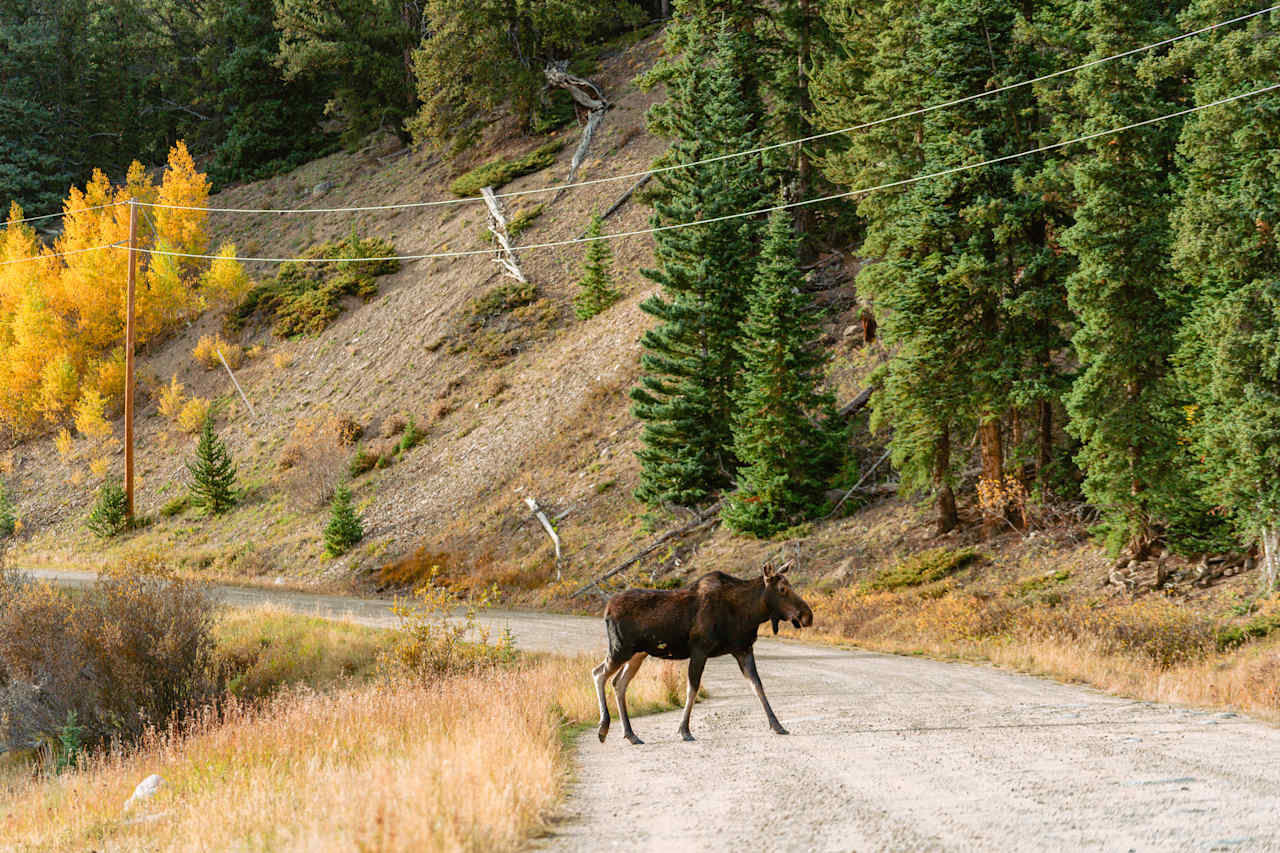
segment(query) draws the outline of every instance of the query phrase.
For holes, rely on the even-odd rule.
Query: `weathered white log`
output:
[[[495,262],[502,266],[506,274],[523,283],[528,282],[518,264],[517,256],[509,238],[507,221],[499,201],[490,185],[480,189],[489,212],[489,229],[497,241],[499,248]]]
[[[561,540],[550,522],[534,497],[526,497],[524,501],[551,539],[554,546],[556,569],[556,580],[560,581],[562,577],[560,565],[562,558]]]
[[[547,88],[565,88],[578,106],[587,111],[588,115],[581,139],[571,161],[567,183],[572,183],[587,154],[594,134],[610,105],[599,86],[589,80],[569,74],[564,63],[555,63],[546,65],[544,72]],[[551,201],[557,200],[564,191],[560,190]]]

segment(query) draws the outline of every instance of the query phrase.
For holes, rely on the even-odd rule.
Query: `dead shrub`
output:
[[[238,369],[244,361],[245,351],[242,346],[227,341],[220,335],[210,336],[205,334],[198,341],[192,353],[194,359],[207,370],[217,369],[221,364],[220,354],[232,370]]]
[[[380,432],[383,438],[391,438],[399,435],[405,428],[407,424],[406,420],[401,414],[395,414],[387,416],[383,421]]]
[[[315,506],[323,506],[330,501],[349,464],[341,419],[324,413],[297,422],[277,461],[281,482],[287,492],[298,501]]]
[[[1056,607],[1027,607],[1022,615],[1020,628],[1028,637],[1062,643],[1082,644],[1102,654],[1117,654],[1138,657],[1161,669],[1204,658],[1216,649],[1218,625],[1211,617],[1162,597],[1150,596],[1129,603],[1104,607],[1074,600]]]
[[[428,419],[431,424],[436,424],[443,420],[456,409],[456,402],[452,399],[438,399],[431,402],[428,407]]]
[[[11,747],[33,746],[47,740],[74,720],[84,743],[102,743],[109,739],[132,743],[150,727],[160,727],[211,698],[215,686],[211,677],[213,603],[203,588],[177,577],[156,555],[138,553],[107,569],[84,595],[73,597],[51,585],[34,583],[12,573],[0,576],[0,737]]]
[[[352,415],[345,413],[341,413],[333,417],[332,426],[341,444],[347,446],[355,445],[364,435],[364,428]]]
[[[423,547],[419,547],[409,554],[385,564],[375,572],[374,579],[379,589],[411,589],[416,588],[438,573],[447,576],[457,562],[457,555],[445,550],[438,551]]]
[[[510,387],[506,378],[500,374],[494,373],[489,375],[481,389],[481,398],[484,400],[495,400],[506,390]]]

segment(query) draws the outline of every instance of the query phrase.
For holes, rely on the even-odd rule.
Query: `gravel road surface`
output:
[[[537,849],[576,851],[616,850],[833,851],[905,850],[1280,850],[1280,730],[1247,717],[1116,698],[1092,690],[975,666],[763,640],[756,646],[759,669],[770,700],[790,735],[771,734],[758,703],[730,657],[709,661],[703,682],[711,696],[693,711],[694,744],[679,740],[677,712],[638,718],[635,729],[647,743],[633,747],[621,738],[619,724],[603,746],[590,731],[577,744],[577,772],[562,814]],[[519,646],[543,652],[603,652],[604,636],[599,619],[502,610],[484,615],[491,628],[510,628]],[[380,626],[394,624],[386,601],[221,586],[217,596],[231,605],[273,604]],[[92,574],[36,572],[65,583],[88,582]]]

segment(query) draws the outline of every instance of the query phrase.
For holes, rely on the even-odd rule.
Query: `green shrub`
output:
[[[893,569],[883,572],[867,585],[869,589],[886,591],[936,582],[964,568],[979,558],[980,554],[973,548],[956,549],[936,548],[917,553],[901,561]]]
[[[513,241],[541,215],[545,207],[545,203],[540,203],[532,207],[521,210],[512,217],[508,224],[508,235]]]
[[[1218,631],[1215,642],[1218,651],[1229,651],[1237,648],[1251,641],[1264,638],[1280,629],[1280,610],[1263,614],[1255,617],[1243,625],[1230,625],[1221,627]]]
[[[123,488],[117,481],[107,481],[100,489],[96,500],[86,520],[86,527],[99,538],[106,539],[119,535],[129,528],[129,520],[127,510],[127,499]]]
[[[417,428],[412,414],[408,419],[397,446],[397,453],[402,454],[407,453],[419,444],[425,437],[425,433]]]
[[[16,512],[11,493],[7,485],[0,479],[0,539],[10,537],[14,534],[17,524]]]
[[[450,189],[453,194],[459,197],[469,197],[478,195],[481,189],[487,186],[497,189],[518,178],[546,168],[554,163],[557,154],[564,144],[562,140],[556,140],[543,145],[523,156],[512,160],[497,159],[482,165],[460,176],[451,183]]]
[[[185,512],[190,507],[190,500],[189,495],[181,495],[170,500],[163,505],[159,511],[161,516],[167,518],[173,518]]]
[[[328,262],[288,262],[281,265],[275,278],[254,286],[228,318],[228,325],[235,331],[259,313],[270,316],[273,333],[282,337],[320,333],[340,315],[342,298],[349,295],[369,298],[378,292],[375,278],[398,271],[400,262],[388,258],[395,253],[393,245],[380,238],[359,238],[354,232],[347,240],[315,246],[302,255],[306,258],[344,258],[369,259]]]
[[[324,532],[326,551],[330,556],[336,557],[345,553],[362,539],[364,535],[363,526],[351,502],[351,495],[346,486],[339,486],[335,492],[331,508],[330,517]]]

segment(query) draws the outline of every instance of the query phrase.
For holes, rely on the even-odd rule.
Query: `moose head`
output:
[[[775,569],[773,562],[766,562],[763,567],[763,576],[766,607],[774,634],[778,633],[779,622],[788,621],[797,629],[810,626],[814,623],[812,610],[796,592],[785,575],[796,564],[793,558]]]

